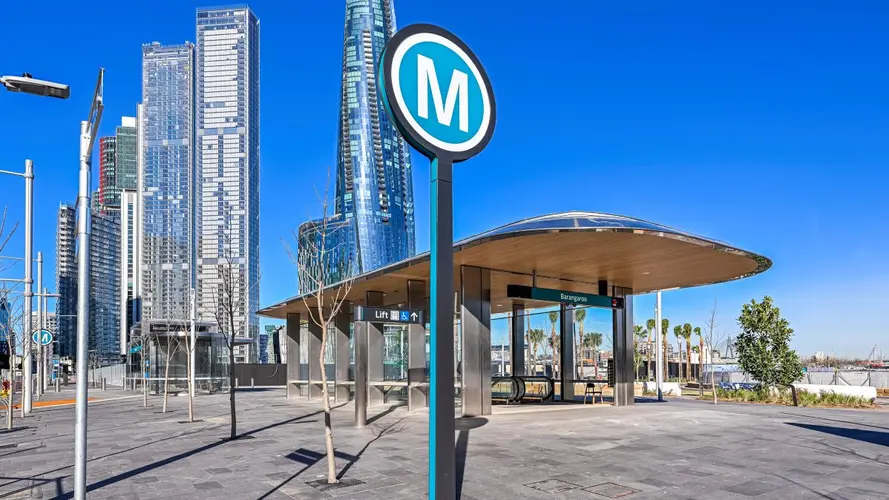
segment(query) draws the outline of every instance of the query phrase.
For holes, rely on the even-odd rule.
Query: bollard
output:
[[[101,386],[102,391],[105,391],[106,389],[106,378],[103,377],[102,380],[102,388]]]
[[[235,388],[238,388],[239,386],[239,379],[236,378],[235,381]]]
[[[255,387],[254,382],[254,378],[251,378],[251,388],[254,388]]]
[[[56,378],[55,381],[55,392],[60,392],[61,390],[60,384],[61,380],[58,378]]]

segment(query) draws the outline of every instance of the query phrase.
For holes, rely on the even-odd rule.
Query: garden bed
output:
[[[717,393],[719,401],[783,405],[790,406],[817,407],[852,408],[880,408],[872,401],[862,397],[825,392],[818,394],[805,391],[797,391],[796,405],[792,393],[789,389],[776,390],[740,389],[723,389],[719,388]]]

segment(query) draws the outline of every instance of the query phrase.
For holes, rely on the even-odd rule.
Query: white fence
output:
[[[100,386],[104,377],[106,381],[107,386],[123,387],[125,375],[126,375],[126,365],[121,363],[121,364],[105,366],[101,368],[91,369],[88,370],[88,379],[92,385]]]
[[[889,370],[875,370],[871,371],[847,371],[825,372],[806,372],[799,381],[800,383],[822,385],[835,385],[873,387],[879,389],[889,388]],[[730,383],[753,382],[755,381],[745,373],[740,371],[717,371],[714,375],[717,383],[724,382]],[[711,375],[705,367],[704,384],[711,384]]]

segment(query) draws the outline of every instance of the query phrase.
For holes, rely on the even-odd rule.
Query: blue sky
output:
[[[665,315],[673,321],[702,325],[717,299],[720,328],[732,334],[742,302],[771,294],[797,332],[793,343],[804,355],[819,350],[864,357],[876,343],[889,353],[889,328],[882,314],[889,303],[889,261],[887,254],[889,127],[888,5],[880,1],[713,2],[708,0],[619,2],[568,0],[542,8],[539,1],[481,2],[474,0],[395,0],[399,25],[430,21],[454,31],[472,47],[488,71],[497,99],[499,119],[492,143],[479,157],[458,166],[455,172],[455,237],[460,238],[531,215],[573,209],[617,213],[646,219],[721,240],[771,257],[776,263],[771,271],[748,280],[664,294]],[[21,170],[24,158],[34,158],[36,173],[35,246],[53,260],[56,208],[76,196],[78,121],[85,119],[98,67],[106,67],[106,109],[101,132],[110,135],[123,115],[133,116],[141,91],[141,43],[194,41],[194,8],[209,4],[179,0],[63,2],[53,0],[34,7],[18,1],[4,6],[4,43],[0,53],[0,74],[32,73],[37,77],[70,83],[73,96],[66,102],[0,92],[0,120],[4,124],[0,168]],[[294,295],[296,276],[281,243],[303,219],[320,215],[313,186],[323,186],[328,168],[334,168],[344,1],[288,2],[262,0],[250,3],[261,21],[261,229],[262,305]],[[429,163],[414,155],[418,251],[429,248]],[[9,206],[11,220],[22,219],[22,180],[0,175],[0,206]],[[653,296],[636,300],[637,322],[653,316]],[[21,233],[4,253],[21,253]]]

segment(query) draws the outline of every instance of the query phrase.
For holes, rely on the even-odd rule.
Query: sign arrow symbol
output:
[[[416,312],[413,312],[411,315],[411,320],[413,321],[417,321],[418,316]]]

